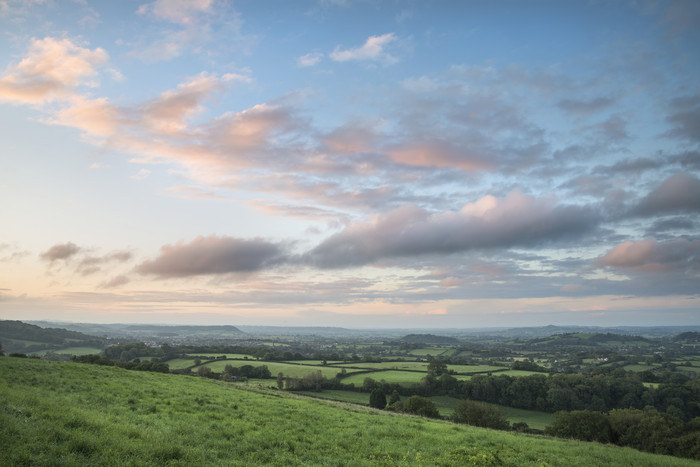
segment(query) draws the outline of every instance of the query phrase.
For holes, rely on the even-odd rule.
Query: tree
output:
[[[442,361],[438,359],[431,359],[428,365],[427,370],[428,375],[435,377],[438,377],[444,373],[447,373],[447,364]]]
[[[390,396],[389,402],[388,402],[390,405],[400,401],[401,399],[399,394],[397,390],[393,390],[393,391]]]
[[[278,389],[282,390],[284,387],[284,376],[282,372],[279,372],[277,376],[277,383]]]
[[[462,423],[474,426],[504,430],[508,429],[510,425],[506,418],[500,412],[496,407],[481,403],[468,400],[460,400],[456,405],[452,416],[452,420],[458,423]]]
[[[439,412],[435,404],[430,399],[415,395],[408,398],[403,404],[403,410],[404,412],[432,418],[439,418]]]
[[[370,393],[369,402],[369,406],[375,408],[380,409],[384,409],[387,404],[386,397],[384,393],[381,388],[376,388]]]
[[[570,412],[556,412],[554,422],[545,428],[545,433],[552,436],[567,438],[572,438],[585,441],[597,441],[603,443],[609,443],[613,440],[611,424],[607,416],[601,413],[584,410],[577,410]]]
[[[370,392],[374,390],[378,385],[377,381],[376,381],[370,377],[365,377],[363,381],[363,385],[362,387],[363,391],[368,392]]]

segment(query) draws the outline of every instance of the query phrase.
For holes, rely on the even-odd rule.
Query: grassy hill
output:
[[[195,377],[129,371],[112,367],[5,357],[0,357],[0,465],[285,465],[511,465],[587,466],[600,465],[700,465],[693,461],[642,453],[626,448],[480,429],[445,422],[385,413],[359,407],[308,399],[283,393],[246,391],[227,384]]]
[[[84,334],[79,332],[58,328],[45,328],[17,321],[0,320],[0,342],[5,352],[39,353],[70,348],[90,348],[89,353],[97,353],[107,345],[107,341],[101,338]]]

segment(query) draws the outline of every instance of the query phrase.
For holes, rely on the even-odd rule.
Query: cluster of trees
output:
[[[545,433],[553,436],[605,443],[612,443],[654,453],[700,459],[700,417],[687,422],[676,416],[650,408],[643,410],[635,409],[616,409],[606,413],[583,410],[555,413],[555,421],[545,429]]]
[[[255,366],[246,364],[239,367],[235,367],[227,363],[222,374],[222,379],[229,381],[238,378],[250,378],[267,379],[272,377],[271,373],[266,365]],[[203,369],[207,367],[199,367]]]
[[[118,367],[130,370],[166,373],[170,372],[169,366],[167,364],[160,362],[141,362],[137,360],[128,362],[113,360],[97,355],[81,355],[79,356],[73,355],[70,360],[79,363],[84,363]]]
[[[674,374],[656,388],[646,387],[636,373],[618,369],[610,371],[601,371],[591,374],[576,374],[534,375],[523,377],[476,375],[467,381],[451,381],[449,375],[442,375],[436,382],[424,381],[423,386],[427,386],[435,393],[445,393],[455,396],[519,408],[553,412],[560,411],[589,410],[603,412],[615,409],[641,409],[650,406],[684,419],[689,419],[700,416],[700,407],[697,402],[700,398],[700,379],[692,379],[679,373]]]
[[[385,408],[390,411],[411,414],[431,418],[439,418],[440,416],[439,412],[435,403],[428,399],[421,396],[415,395],[411,396],[404,400],[401,400],[398,394],[393,393],[391,402]]]

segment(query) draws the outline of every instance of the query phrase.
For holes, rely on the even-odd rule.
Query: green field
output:
[[[91,347],[69,347],[71,348],[66,348],[52,351],[57,354],[74,355],[83,355],[100,354],[102,349]],[[46,353],[46,351],[43,351],[42,354]]]
[[[226,365],[230,365],[234,367],[239,367],[245,365],[251,365],[255,367],[266,365],[274,378],[281,372],[284,376],[297,377],[303,377],[313,372],[320,371],[326,378],[334,378],[340,370],[338,367],[300,365],[285,363],[261,361],[234,361],[220,360],[201,365],[209,367],[216,372],[223,372]]]
[[[337,390],[324,390],[320,392],[310,391],[299,391],[294,393],[305,395],[311,397],[346,402],[355,404],[368,405],[369,401],[369,394],[355,391]]]
[[[368,377],[376,381],[380,381],[384,380],[390,383],[396,383],[404,385],[418,383],[427,374],[418,372],[406,371],[386,370],[388,371],[379,371],[352,375],[342,379],[343,384],[355,384],[355,386],[362,386],[364,379]]]
[[[427,372],[428,363],[409,361],[407,362],[376,362],[364,363],[358,362],[334,365],[339,368],[344,367],[349,371],[352,369],[367,369],[388,370],[392,369],[397,370],[407,370]]]
[[[254,356],[245,354],[220,353],[219,354],[215,353],[210,353],[194,354],[194,353],[189,356],[196,357],[207,357],[211,359],[215,359],[221,356],[225,356],[228,359],[232,359],[247,360],[256,361],[256,358]]]
[[[553,421],[554,418],[552,414],[544,412],[514,408],[493,404],[487,404],[498,408],[501,413],[507,418],[510,423],[521,422],[526,422],[529,427],[542,430]],[[368,405],[369,401],[369,394],[360,392],[340,390],[325,390],[320,392],[310,391],[300,391],[295,393],[317,398],[326,399],[357,404]],[[439,411],[442,416],[448,416],[452,414],[455,406],[459,399],[447,396],[432,396],[428,398],[435,403]]]
[[[627,448],[481,429],[439,421],[386,413],[367,408],[327,401],[313,400],[277,391],[253,392],[228,384],[201,378],[123,370],[114,367],[0,357],[0,465],[61,466],[111,465],[122,466],[162,465],[179,466],[206,465],[344,466],[385,465],[419,466],[485,465],[520,466],[627,466],[631,465],[698,466],[699,462],[644,453]]]
[[[173,359],[166,362],[171,370],[182,369],[190,367],[195,365],[194,359],[188,359],[176,358],[178,359]]]
[[[472,374],[481,373],[496,372],[508,370],[508,367],[504,367],[488,365],[448,365],[448,370],[454,371],[459,374]]]

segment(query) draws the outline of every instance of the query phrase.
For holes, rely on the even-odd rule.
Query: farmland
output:
[[[4,465],[294,465],[490,465],[523,466],[657,465],[682,466],[698,465],[695,461],[643,453],[627,448],[481,429],[442,421],[396,415],[356,406],[308,399],[277,391],[256,392],[244,390],[219,381],[175,375],[133,372],[111,367],[4,357],[0,361],[0,463]]]
[[[549,434],[568,438],[595,439],[653,452],[700,459],[698,370],[698,333],[688,332],[659,338],[595,333],[568,333],[522,339],[507,334],[457,338],[415,334],[393,337],[314,336],[308,329],[305,334],[237,338],[226,344],[209,344],[208,337],[191,344],[172,345],[153,336],[143,343],[136,339],[107,346],[98,355],[90,354],[91,346],[77,346],[72,339],[64,339],[61,349],[38,351],[34,354],[46,360],[65,360],[70,352],[74,361],[146,372],[174,373],[187,380],[195,378],[247,393],[310,398],[311,404],[337,404],[358,411],[380,408],[394,416],[415,414],[479,426],[512,430],[530,434]],[[484,420],[466,417],[465,409],[480,413]],[[597,422],[594,438],[586,424]],[[41,337],[42,332],[30,327],[29,334]],[[145,409],[160,412],[158,403]],[[187,330],[179,328],[178,340]],[[56,336],[49,333],[48,338],[57,343]],[[624,432],[625,427],[635,427],[631,433]],[[156,329],[160,335],[174,334]],[[34,339],[32,346],[43,345]]]

